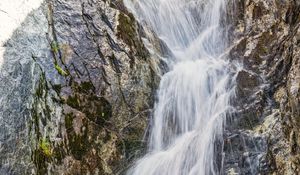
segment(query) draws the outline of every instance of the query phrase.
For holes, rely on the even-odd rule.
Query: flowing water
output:
[[[125,3],[128,8],[137,18],[140,22],[145,23],[163,40],[172,52],[174,56],[166,59],[171,70],[162,77],[158,94],[158,101],[155,106],[155,112],[152,120],[150,133],[148,153],[138,161],[127,173],[131,175],[197,175],[222,174],[222,136],[226,117],[231,107],[230,100],[234,93],[234,81],[235,71],[231,69],[231,65],[224,54],[227,46],[225,16],[226,8],[226,4],[225,0],[141,0],[137,1],[125,0]]]

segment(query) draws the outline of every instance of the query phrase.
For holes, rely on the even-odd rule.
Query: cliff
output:
[[[152,111],[155,90],[158,84],[159,78],[158,68],[160,60],[155,57],[151,57],[142,40],[143,29],[126,9],[121,1],[69,1],[65,0],[53,1],[46,1],[38,10],[32,12],[23,24],[6,44],[7,49],[4,56],[4,62],[2,72],[4,91],[6,101],[15,100],[20,107],[14,106],[4,106],[2,110],[10,115],[10,124],[5,126],[10,130],[9,138],[5,140],[1,150],[1,172],[11,174],[31,174],[62,174],[115,174],[123,172],[131,161],[143,152],[144,143],[143,138],[147,125],[148,118]],[[14,93],[21,94],[14,96],[8,96]],[[9,113],[12,109],[17,110]],[[11,151],[11,156],[7,153]]]
[[[230,59],[237,60],[243,64],[244,70],[240,72],[237,78],[238,87],[237,90],[237,110],[231,119],[228,125],[227,137],[225,139],[225,151],[228,156],[225,156],[225,166],[228,173],[255,174],[259,173],[266,174],[299,174],[299,113],[300,105],[299,101],[300,75],[299,69],[300,47],[300,3],[297,1],[260,1],[249,0],[245,1],[238,1],[234,4],[229,4],[229,8],[234,10],[228,15],[231,20],[234,46],[230,53]]]

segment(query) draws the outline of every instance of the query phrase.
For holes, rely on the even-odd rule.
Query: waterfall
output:
[[[137,1],[129,0],[125,0],[125,4],[141,23],[146,23],[166,44],[173,53],[173,57],[166,58],[170,71],[162,76],[158,94],[158,100],[155,106],[155,110],[150,129],[150,135],[147,154],[135,163],[128,172],[129,175],[197,175],[222,174],[222,147],[222,138],[226,117],[231,108],[230,104],[230,100],[234,93],[234,83],[235,71],[231,68],[233,64],[228,61],[225,52],[227,47],[225,18],[226,14],[226,4],[225,0],[141,0]]]

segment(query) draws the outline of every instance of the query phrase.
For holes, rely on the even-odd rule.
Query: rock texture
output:
[[[45,36],[47,29],[47,20],[42,8],[41,8],[29,14],[31,15],[24,22],[21,27],[16,30],[10,40],[7,41],[4,46],[5,48],[4,58],[0,73],[0,132],[0,174],[24,174],[24,172],[30,172],[33,167],[31,163],[30,146],[28,136],[28,125],[30,118],[30,111],[32,99],[33,86],[38,77],[39,72],[38,71],[33,63],[32,55],[38,55],[46,63],[50,57],[48,57],[49,45]]]
[[[24,117],[25,112],[17,111],[9,115],[14,122],[5,128],[14,128],[7,132],[20,133],[16,135],[8,134],[3,136],[4,145],[1,145],[1,164],[0,169],[3,174],[29,174],[119,174],[126,170],[131,161],[143,152],[144,143],[143,138],[148,122],[148,118],[152,111],[155,90],[159,81],[159,74],[158,67],[161,61],[149,53],[142,40],[143,30],[130,13],[126,11],[122,1],[90,0],[71,1],[65,0],[48,0],[36,11],[32,13],[24,23],[24,27],[20,28],[8,42],[1,77],[6,83],[6,94],[25,91],[20,99],[27,103],[16,109],[25,110],[28,117]],[[1,105],[1,111],[7,112],[15,107]],[[13,100],[13,97],[3,97],[3,101]],[[18,146],[18,142],[27,145],[26,147]],[[15,63],[11,59],[14,55],[16,59]],[[11,150],[11,155],[5,153]]]
[[[61,0],[57,1],[48,1],[46,5],[48,26],[47,38],[52,55],[52,64],[56,71],[51,77],[47,76],[48,71],[41,66],[42,73],[38,84],[33,109],[32,135],[36,141],[33,153],[33,160],[38,174],[43,174],[47,172],[73,174],[118,174],[125,170],[133,158],[141,152],[144,145],[142,138],[147,125],[147,120],[152,108],[154,94],[158,80],[157,60],[151,58],[142,41],[140,32],[142,29],[137,23],[132,15],[126,11],[121,1],[95,1],[83,0],[76,2]]]
[[[143,138],[147,136],[148,118],[151,114],[160,72],[167,68],[155,53],[165,56],[173,55],[164,44],[150,31],[142,28],[126,9],[121,0],[80,0],[76,1],[60,0],[48,0],[37,10],[32,12],[23,24],[6,43],[5,59],[0,74],[0,116],[0,174],[98,174],[102,175],[123,174],[135,159],[142,154],[145,144]],[[238,0],[228,2],[228,20],[223,22],[231,26],[229,40],[233,44],[229,51],[229,57],[233,63],[238,62],[243,64],[243,68],[236,77],[237,82],[236,97],[232,100],[235,108],[228,117],[226,130],[224,134],[222,162],[222,173],[227,174],[300,174],[300,54],[300,2],[296,0]],[[148,51],[143,43],[148,43],[147,48],[152,48],[155,52]]]
[[[230,58],[238,60],[243,63],[244,70],[240,72],[237,78],[238,87],[237,92],[237,110],[234,116],[230,118],[231,125],[225,135],[225,171],[229,174],[299,174],[299,116],[300,105],[299,101],[300,85],[300,27],[300,2],[295,0],[280,1],[280,0],[269,1],[253,0],[248,0],[244,1],[237,1],[228,5],[236,8],[228,15],[232,23],[233,40],[236,44],[230,52]]]

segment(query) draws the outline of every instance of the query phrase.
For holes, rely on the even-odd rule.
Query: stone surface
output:
[[[148,118],[152,111],[155,90],[159,81],[159,58],[151,55],[145,47],[141,37],[142,29],[131,14],[127,12],[121,1],[101,1],[83,0],[77,1],[57,0],[53,1],[49,0],[43,4],[40,8],[29,15],[24,23],[6,44],[7,48],[4,57],[4,62],[1,72],[1,88],[7,96],[1,96],[1,101],[8,102],[1,105],[1,111],[8,121],[0,123],[7,125],[0,131],[8,134],[1,134],[1,164],[0,169],[1,174],[47,174],[118,174],[124,172],[133,160],[141,154],[145,145],[143,138],[148,122]],[[10,96],[11,93],[23,93],[16,99],[17,95]],[[19,142],[25,146],[14,145]],[[19,107],[13,105],[21,105],[20,101],[25,102]],[[17,111],[8,111],[13,108]]]
[[[299,113],[300,105],[299,101],[300,67],[299,63],[300,57],[300,44],[299,40],[300,34],[300,2],[292,0],[284,1],[277,0],[273,1],[251,0],[237,1],[229,5],[234,5],[235,9],[229,13],[230,18],[233,25],[232,29],[233,33],[232,40],[236,44],[230,52],[230,58],[242,62],[244,69],[237,78],[238,82],[237,97],[238,101],[243,103],[236,103],[237,111],[234,116],[230,118],[227,131],[230,135],[225,137],[225,172],[237,172],[241,174],[299,174],[299,118]],[[247,155],[251,165],[245,166],[237,155]],[[247,149],[238,145],[241,141],[235,137],[244,137],[244,141],[252,140],[252,143],[246,144]],[[238,144],[228,149],[226,143],[228,140],[231,144]],[[250,148],[253,143],[256,148]]]

